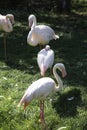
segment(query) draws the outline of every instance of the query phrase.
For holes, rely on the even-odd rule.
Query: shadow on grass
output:
[[[55,100],[55,97],[52,103],[53,108],[55,109],[58,114],[62,117],[74,117],[77,113],[77,108],[81,103],[82,102],[81,99],[81,95],[80,90],[79,90],[75,88],[76,89],[73,89],[69,91],[66,93],[62,94],[59,96],[55,96],[56,98]]]

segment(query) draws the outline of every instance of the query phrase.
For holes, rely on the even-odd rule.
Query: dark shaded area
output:
[[[63,13],[63,12],[70,13],[71,9],[71,0],[58,0],[57,2],[56,0],[57,10],[58,12]]]
[[[87,122],[85,125],[84,123],[83,130],[86,130],[87,128]]]
[[[17,8],[20,12],[22,10],[26,11],[25,10],[29,12],[30,13],[38,13],[38,14],[42,12],[46,12],[44,13],[52,11],[53,12],[57,12],[64,13],[62,12],[69,13],[70,13],[72,9],[73,8],[82,6],[83,3],[85,6],[86,1],[82,0],[83,1],[77,0],[51,0],[53,1],[49,0],[21,0],[23,1],[17,0],[0,0],[0,8],[3,9],[8,9],[17,10]]]
[[[58,95],[60,94],[57,95],[57,93],[54,98],[52,103],[53,107],[61,117],[71,117],[69,116],[74,117],[77,113],[77,108],[80,104],[81,106],[82,101],[81,100],[81,94],[80,90],[75,88],[76,89],[73,89],[63,94]]]

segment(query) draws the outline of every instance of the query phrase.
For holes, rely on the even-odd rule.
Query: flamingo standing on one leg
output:
[[[0,31],[4,31],[4,42],[5,56],[5,60],[7,60],[6,46],[6,32],[10,32],[13,31],[14,17],[12,14],[8,14],[5,16],[0,14]]]
[[[28,35],[27,39],[27,43],[32,46],[37,46],[39,44],[40,45],[44,45],[48,43],[50,42],[48,41],[55,39],[55,41],[58,37],[59,39],[59,36],[55,34],[54,30],[50,27],[45,25],[37,25],[37,21],[35,15],[31,14],[33,15],[31,15],[28,17],[29,25],[29,26],[31,29]]]
[[[46,47],[40,51],[38,53],[37,58],[37,62],[40,69],[41,75],[41,76],[45,76],[45,74],[48,68],[50,68],[50,72],[54,61],[54,52],[52,49],[51,50],[49,45],[46,45]],[[41,113],[42,113],[42,112],[42,110],[44,114],[44,110],[43,111],[44,108],[44,102],[40,101],[41,102],[40,105]],[[44,120],[42,120],[41,121],[44,127],[44,123],[45,124],[45,128],[46,128],[46,124],[44,118],[42,117],[44,117],[43,114],[41,114],[40,115],[41,119],[42,119]]]
[[[44,114],[44,99],[51,93],[56,92],[54,91],[59,91],[63,88],[63,84],[61,79],[58,74],[57,75],[56,69],[59,69],[62,73],[62,77],[65,77],[66,76],[66,72],[65,67],[62,63],[58,63],[54,65],[53,70],[54,77],[56,78],[57,82],[58,85],[57,86],[55,82],[52,78],[46,77],[44,77],[39,79],[31,84],[28,88],[20,101],[18,105],[19,106],[22,104],[24,104],[24,110],[30,102],[34,99],[39,99],[40,101],[40,114],[41,122],[44,123],[43,128],[43,130],[45,129],[45,125]]]
[[[48,68],[50,68],[50,71],[54,62],[54,52],[52,49],[51,50],[49,45],[46,45],[46,47],[40,51],[39,52],[37,56],[37,62],[40,69],[41,75],[41,76],[45,76],[45,74]]]

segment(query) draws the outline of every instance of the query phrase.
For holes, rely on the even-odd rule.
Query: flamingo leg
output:
[[[6,48],[6,33],[4,31],[4,45],[5,57],[5,61],[7,61],[7,57]]]
[[[42,130],[46,130],[46,125],[44,117],[44,101],[40,101],[40,117],[42,125]]]

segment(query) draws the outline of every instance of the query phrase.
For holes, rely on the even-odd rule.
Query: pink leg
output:
[[[5,61],[7,61],[7,57],[6,48],[6,33],[4,33],[4,44],[5,56]]]
[[[42,130],[46,130],[46,125],[44,117],[44,101],[40,101],[40,117],[42,125]]]

